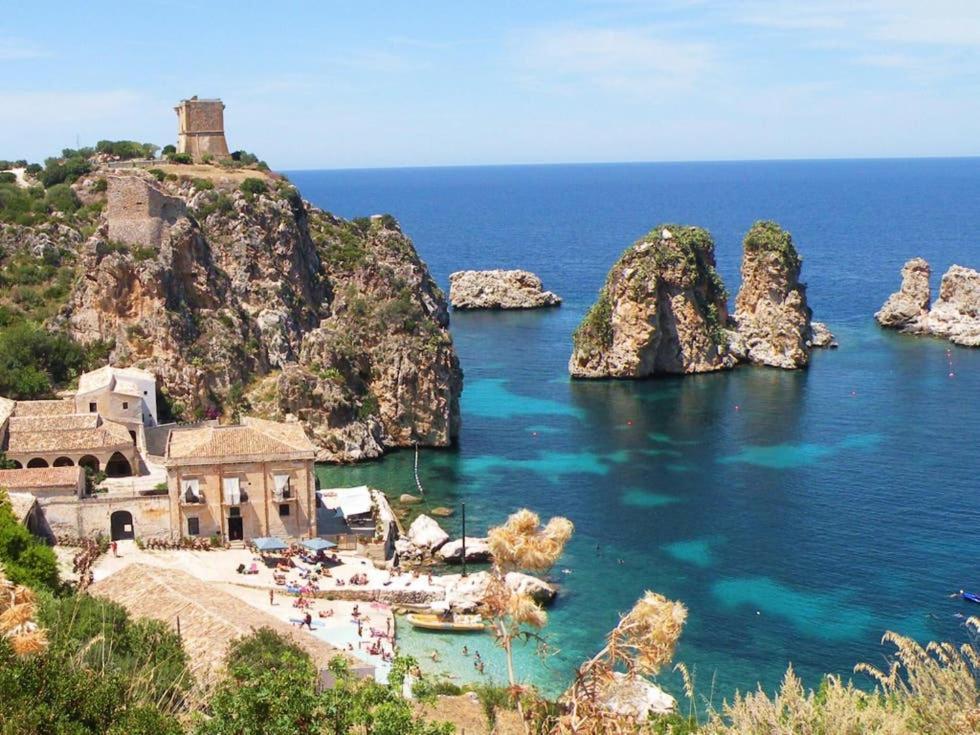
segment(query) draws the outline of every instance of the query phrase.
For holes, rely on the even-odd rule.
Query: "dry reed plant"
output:
[[[606,645],[592,658],[580,667],[574,683],[563,699],[564,713],[550,725],[552,735],[578,734],[585,735],[623,735],[640,732],[644,727],[635,715],[616,711],[608,706],[609,695],[628,697],[635,688],[646,683],[644,677],[654,676],[672,660],[687,617],[687,610],[682,603],[670,600],[662,595],[648,591],[620,621],[607,637]]]
[[[494,560],[490,575],[491,579],[484,602],[486,613],[491,620],[497,644],[505,651],[510,692],[515,699],[526,733],[531,732],[522,701],[525,690],[518,682],[513,661],[513,642],[517,639],[529,639],[537,636],[527,627],[541,629],[547,622],[547,614],[529,594],[517,592],[506,583],[506,573],[513,571],[545,572],[557,562],[574,530],[573,524],[566,518],[554,517],[542,528],[538,515],[526,509],[521,509],[510,516],[504,524],[489,530],[488,543]]]
[[[924,647],[911,639],[889,632],[882,640],[895,646],[894,658],[886,672],[864,663],[854,669],[872,677],[878,685],[873,692],[862,691],[836,677],[828,676],[820,693],[805,691],[799,678],[789,669],[777,694],[771,698],[761,689],[751,694],[737,695],[733,703],[724,705],[722,713],[714,713],[705,729],[707,735],[839,735],[968,735],[980,732],[980,700],[976,681],[980,673],[980,655],[972,644],[930,643]],[[969,624],[975,631],[979,622],[971,618]]]
[[[45,631],[39,628],[34,621],[37,610],[36,595],[28,588],[16,585],[9,581],[0,566],[0,636],[8,641],[16,655],[23,656],[38,654],[46,650],[48,641]]]

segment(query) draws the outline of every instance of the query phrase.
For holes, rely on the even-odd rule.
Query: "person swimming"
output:
[[[465,644],[462,649],[462,654],[465,656],[469,656],[469,652],[468,648]]]

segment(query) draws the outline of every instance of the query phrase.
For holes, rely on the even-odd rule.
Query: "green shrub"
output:
[[[133,257],[136,262],[142,262],[156,258],[158,252],[153,246],[132,246],[131,251]]]
[[[100,193],[107,191],[107,178],[101,177],[95,181],[91,188],[91,192]]]
[[[44,170],[40,172],[39,177],[45,189],[62,183],[72,183],[83,175],[91,171],[92,167],[87,158],[80,155],[75,155],[60,159],[54,158],[46,159]]]
[[[161,154],[165,157],[176,153],[176,146],[172,144],[166,144],[162,149]]]
[[[123,160],[139,158],[153,158],[160,147],[153,144],[125,140],[115,141],[102,140],[98,142],[95,148],[96,152],[117,157]]]
[[[167,160],[175,164],[193,164],[193,159],[191,155],[187,153],[175,153],[167,154]]]
[[[6,575],[11,581],[40,590],[55,591],[59,586],[57,561],[52,549],[31,534],[18,520],[14,515],[5,491],[0,488],[0,561]]]
[[[754,223],[746,235],[743,242],[746,251],[766,251],[776,253],[783,257],[789,265],[798,267],[801,261],[789,232],[785,230],[776,222],[767,220],[761,220]]]
[[[105,346],[85,348],[63,334],[49,332],[30,322],[18,322],[0,331],[0,395],[16,399],[27,399],[36,398],[49,394],[54,386],[64,384],[78,376],[89,364],[103,357]]]
[[[166,174],[162,169],[156,168],[152,168],[148,170],[148,173],[155,177],[158,182],[164,181]]]
[[[43,169],[41,165],[36,163],[30,163],[25,168],[25,172],[30,176],[36,176],[41,173]]]
[[[194,178],[191,183],[194,191],[214,190],[214,183],[212,180],[203,178]]]
[[[376,416],[378,413],[380,408],[378,400],[373,394],[368,393],[363,399],[357,411],[358,419],[365,420],[372,416]]]
[[[54,211],[59,211],[68,214],[74,213],[81,205],[79,198],[67,183],[62,183],[51,186],[47,191],[45,197],[46,202],[49,208]]]
[[[576,330],[573,335],[573,342],[576,350],[587,352],[597,349],[608,349],[612,344],[613,337],[612,322],[612,305],[605,287],[603,287],[597,300],[589,310]]]
[[[12,172],[8,171],[2,171],[0,174],[0,184],[16,184],[17,179],[16,175]]]
[[[263,194],[267,192],[268,188],[266,183],[264,180],[257,178],[250,177],[245,179],[239,187],[242,192],[246,194],[253,195]]]

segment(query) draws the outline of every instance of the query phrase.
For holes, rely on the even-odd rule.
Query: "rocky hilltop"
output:
[[[695,373],[723,369],[734,365],[734,359],[728,350],[724,330],[727,320],[727,295],[715,267],[713,240],[706,230],[695,226],[665,224],[657,227],[627,250],[610,271],[598,298],[574,334],[569,370],[573,377],[586,378],[612,377],[625,378],[642,378],[658,373]]]
[[[390,216],[347,221],[313,207],[285,180],[268,177],[243,183],[181,178],[157,180],[146,172],[107,175],[107,205],[97,231],[81,247],[80,276],[58,320],[80,342],[112,341],[112,362],[155,371],[175,412],[187,418],[246,411],[278,419],[296,418],[303,422],[326,460],[349,461],[379,456],[387,447],[450,444],[457,432],[462,375],[449,332],[446,301],[410,242]]]
[[[541,279],[534,274],[523,270],[490,270],[486,271],[459,271],[450,275],[450,302],[454,309],[529,309],[560,305],[561,299],[556,294],[544,290]]]
[[[938,298],[931,306],[930,266],[924,259],[916,258],[907,262],[902,269],[902,282],[899,290],[891,295],[874,317],[881,326],[900,330],[907,333],[930,335],[945,338],[958,345],[972,347],[980,347],[980,272],[957,265],[952,265],[942,278]]]
[[[824,324],[812,322],[804,285],[799,281],[801,261],[789,234],[773,222],[761,221],[752,226],[743,243],[742,286],[735,302],[736,313],[730,317],[727,311],[727,292],[715,268],[713,239],[705,229],[687,225],[660,225],[626,251],[612,268],[597,300],[576,331],[569,369],[573,377],[594,378],[610,377],[639,378],[661,373],[698,373],[730,368],[742,362],[790,369],[807,366],[812,347],[834,347],[837,342]]]

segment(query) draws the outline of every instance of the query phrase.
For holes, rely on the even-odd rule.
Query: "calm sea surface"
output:
[[[978,611],[947,595],[961,588],[979,588],[980,456],[980,352],[880,331],[871,316],[898,284],[901,264],[915,255],[929,260],[935,283],[951,263],[980,267],[980,159],[952,160],[599,165],[292,172],[290,177],[314,204],[347,217],[387,212],[395,215],[444,290],[455,269],[518,268],[533,270],[566,301],[560,309],[523,313],[453,313],[451,328],[465,373],[462,434],[456,450],[422,452],[422,472],[430,506],[466,504],[471,531],[481,533],[520,506],[573,519],[577,533],[553,577],[563,588],[547,630],[555,654],[541,660],[530,645],[521,653],[526,673],[549,692],[558,691],[644,589],[685,601],[691,613],[677,658],[696,669],[698,690],[716,701],[738,689],[776,686],[789,662],[814,687],[823,671],[849,676],[856,661],[883,662],[880,634],[889,629],[926,639],[966,640],[961,615]],[[742,235],[757,218],[775,218],[795,236],[815,318],[827,322],[842,344],[838,351],[817,352],[808,371],[744,368],[722,374],[632,382],[571,382],[566,373],[571,334],[621,251],[659,222],[698,223],[714,233],[720,272],[733,295],[738,289]],[[501,672],[489,638],[420,634],[400,627],[404,646],[430,667],[464,679],[476,676],[462,643],[490,660],[486,676],[499,680]],[[396,495],[413,489],[411,452],[354,468],[321,468],[325,485],[370,483]],[[678,681],[668,671],[661,681],[676,694]],[[438,664],[425,657],[439,650]]]

